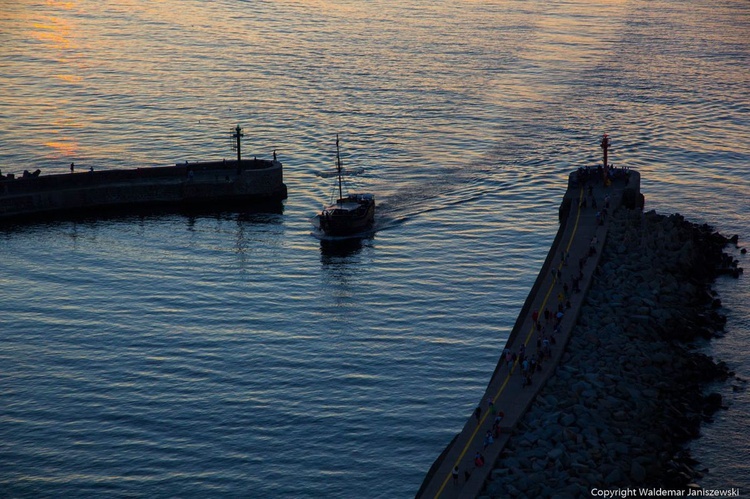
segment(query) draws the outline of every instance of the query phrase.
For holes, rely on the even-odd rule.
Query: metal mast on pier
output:
[[[610,140],[609,136],[605,133],[602,138],[601,145],[602,150],[603,148],[603,167],[604,177],[603,181],[606,183],[609,177],[609,173],[608,171],[609,167],[608,160],[608,149],[610,146]]]
[[[339,183],[339,200],[343,200],[342,185],[342,172],[340,156],[339,149],[339,137],[337,133],[336,137],[337,157],[338,185]]]
[[[230,136],[234,139],[236,139],[236,143],[235,147],[237,152],[237,158],[238,164],[241,160],[241,138],[245,135],[242,133],[242,129],[239,124],[238,124],[234,130],[234,133]]]

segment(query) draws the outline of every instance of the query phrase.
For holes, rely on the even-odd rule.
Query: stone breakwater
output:
[[[560,364],[516,429],[500,456],[480,497],[589,497],[592,489],[613,489],[632,486],[684,489],[700,475],[683,444],[699,435],[700,424],[722,405],[720,394],[703,395],[707,383],[732,376],[726,366],[694,350],[689,342],[698,337],[710,338],[723,330],[725,319],[717,310],[721,304],[710,286],[719,273],[741,274],[742,269],[722,251],[730,241],[708,226],[692,224],[679,215],[664,216],[621,209],[614,213],[602,257]]]

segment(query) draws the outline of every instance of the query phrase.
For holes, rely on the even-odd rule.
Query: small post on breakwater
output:
[[[601,145],[602,150],[603,148],[603,173],[604,177],[603,182],[606,184],[609,177],[609,173],[608,168],[609,170],[608,157],[608,149],[611,143],[609,136],[605,133],[602,138]]]
[[[236,149],[237,153],[237,160],[239,164],[241,160],[241,138],[245,135],[242,133],[242,129],[238,123],[231,136],[234,139],[236,139],[236,143],[233,143],[233,149]]]

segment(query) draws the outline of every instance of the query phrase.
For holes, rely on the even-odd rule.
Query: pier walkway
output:
[[[432,466],[417,494],[418,498],[474,498],[480,493],[493,466],[517,424],[549,377],[553,376],[571,332],[576,323],[581,306],[602,252],[612,211],[622,203],[631,204],[640,197],[640,177],[637,171],[629,171],[627,178],[623,174],[606,187],[600,180],[582,185],[577,185],[575,172],[571,175],[560,213],[561,225],[552,247],[506,344],[506,349],[518,354],[524,344],[526,358],[541,357],[537,341],[544,337],[552,341],[550,354],[541,364],[541,370],[531,376],[532,384],[525,387],[520,358],[507,365],[505,357],[501,358],[478,405],[481,411],[478,419],[475,413],[470,415],[463,428]],[[500,436],[485,448],[485,437],[492,430],[496,417],[490,405],[491,401],[496,413],[504,413],[500,424]],[[558,312],[559,302],[563,308],[563,314],[555,333],[555,319],[545,320],[544,310],[548,308],[551,316]],[[478,452],[484,456],[484,466],[477,466],[474,459]],[[609,215],[601,217],[600,213],[607,203]],[[458,465],[458,479],[454,481],[453,470]],[[578,292],[574,292],[573,281],[578,278]],[[537,321],[542,328],[538,332]],[[591,205],[594,199],[597,207]]]

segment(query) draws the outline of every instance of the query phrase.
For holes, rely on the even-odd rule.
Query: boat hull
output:
[[[332,236],[343,236],[361,233],[370,229],[373,225],[374,221],[375,205],[374,201],[371,197],[368,199],[359,201],[356,208],[344,209],[345,204],[333,205],[323,210],[318,216],[320,229],[326,234]]]

